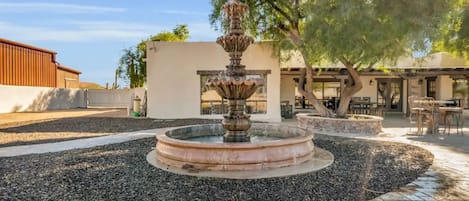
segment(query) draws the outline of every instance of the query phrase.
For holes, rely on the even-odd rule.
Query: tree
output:
[[[142,87],[145,81],[146,75],[146,65],[144,59],[143,52],[135,48],[130,47],[123,50],[124,52],[119,61],[119,66],[116,72],[122,73],[120,77],[125,79],[129,81],[129,87],[131,88]]]
[[[440,40],[433,43],[433,51],[446,51],[454,54],[458,56],[462,56],[469,60],[469,0],[460,0],[452,11],[449,16],[449,21],[446,25],[441,28],[442,37]]]
[[[137,46],[124,49],[124,53],[119,60],[119,64],[116,70],[120,77],[124,79],[129,81],[129,87],[131,88],[142,87],[146,80],[146,43],[150,41],[164,41],[179,42],[187,40],[189,37],[189,31],[186,25],[177,25],[172,32],[163,31],[154,36],[150,36],[150,38],[141,41]]]
[[[296,50],[300,52],[306,65],[300,80],[300,86],[305,85],[305,89],[299,88],[299,92],[310,101],[321,116],[334,117],[346,117],[348,106],[353,95],[357,93],[362,87],[359,71],[367,68],[371,68],[380,63],[396,61],[398,57],[415,50],[425,49],[425,41],[434,39],[435,34],[454,1],[450,0],[419,0],[415,1],[401,0],[395,0],[391,1],[385,0],[243,0],[250,8],[245,27],[250,34],[260,39],[273,40],[278,48],[285,50]],[[313,72],[313,64],[324,62],[341,62],[349,73],[346,85],[342,90],[339,106],[335,114],[324,106],[312,92]],[[213,25],[224,24],[224,20],[220,13],[220,8],[227,0],[212,0],[213,11],[210,16],[210,20]]]

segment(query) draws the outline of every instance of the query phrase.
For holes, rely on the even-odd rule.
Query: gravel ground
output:
[[[145,157],[155,144],[155,139],[150,138],[86,149],[74,150],[48,154],[32,155],[0,159],[0,200],[363,200],[373,198],[385,192],[391,191],[412,181],[425,172],[432,162],[433,156],[430,152],[414,146],[396,143],[371,141],[316,135],[315,144],[332,152],[335,156],[335,162],[330,166],[317,172],[287,177],[251,180],[237,180],[210,178],[202,178],[172,174],[158,169],[148,164]]]
[[[216,123],[221,121],[219,120],[197,119],[180,119],[174,120],[164,119],[166,120],[144,118],[114,117],[101,117],[81,117],[63,118],[51,120],[46,120],[27,122],[12,123],[0,125],[0,147],[44,143],[55,142],[74,139],[94,137],[122,132],[128,132],[149,129],[198,124]]]

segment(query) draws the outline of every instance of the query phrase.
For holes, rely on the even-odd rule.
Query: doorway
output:
[[[402,88],[403,84],[402,79],[396,78],[392,78],[394,79],[377,79],[377,84],[378,82],[377,89],[377,102],[378,106],[383,108],[385,111],[390,112],[402,112],[402,95],[403,91]]]

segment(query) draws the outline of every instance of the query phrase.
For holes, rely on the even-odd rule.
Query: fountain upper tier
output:
[[[216,42],[223,47],[226,52],[229,53],[230,61],[230,66],[238,66],[241,68],[245,67],[241,65],[241,57],[243,53],[247,48],[248,46],[254,42],[253,38],[249,36],[243,35],[228,35],[230,34],[219,37],[218,37]]]
[[[248,46],[254,42],[254,40],[252,37],[244,35],[243,29],[241,25],[241,19],[247,11],[248,9],[247,5],[239,2],[235,0],[229,0],[222,8],[226,17],[227,17],[230,22],[228,33],[225,35],[217,38],[216,42],[223,47],[225,51],[229,53],[230,59],[230,66],[239,68],[244,69],[244,66],[241,65],[241,59],[242,53],[246,50]],[[244,76],[244,74],[239,75],[235,74],[232,76]]]

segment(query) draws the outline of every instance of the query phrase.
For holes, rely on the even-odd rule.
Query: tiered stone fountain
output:
[[[260,79],[246,79],[246,73],[245,66],[241,64],[241,57],[243,53],[247,48],[254,41],[252,37],[244,35],[244,32],[241,26],[241,19],[247,10],[247,5],[239,2],[230,0],[223,7],[224,14],[229,18],[230,22],[229,32],[225,35],[218,38],[216,42],[222,46],[227,53],[229,53],[230,60],[230,64],[226,66],[225,77],[220,77],[209,79],[206,84],[211,88],[215,89],[218,94],[223,98],[228,100],[229,110],[228,114],[224,116],[224,119],[222,123],[223,127],[227,130],[223,140],[226,142],[249,142],[251,138],[247,135],[247,131],[251,126],[249,116],[245,112],[246,99],[250,97],[256,90],[260,86],[264,85],[264,80]]]
[[[243,53],[254,40],[250,37],[245,35],[240,22],[248,8],[246,4],[241,3],[236,0],[229,0],[223,7],[224,14],[230,22],[229,30],[227,34],[218,38],[217,41],[229,55],[230,59],[223,76],[219,76],[208,80],[206,84],[213,89],[222,97],[228,100],[229,112],[225,115],[222,124],[190,126],[169,130],[157,137],[156,149],[147,156],[148,161],[159,168],[181,174],[194,174],[198,175],[202,172],[224,171],[217,177],[240,178],[249,178],[288,175],[320,169],[332,163],[333,157],[329,152],[315,147],[312,141],[313,135],[300,128],[295,127],[281,126],[277,124],[251,124],[249,117],[245,112],[246,99],[254,93],[258,87],[264,85],[264,79],[247,79],[245,66],[241,64],[241,57]],[[306,169],[297,168],[285,170],[279,174],[268,173],[263,176],[258,172],[250,176],[246,176],[246,171],[256,171],[260,170],[264,173],[273,168],[289,167],[306,164]],[[201,176],[217,176],[209,174]]]

